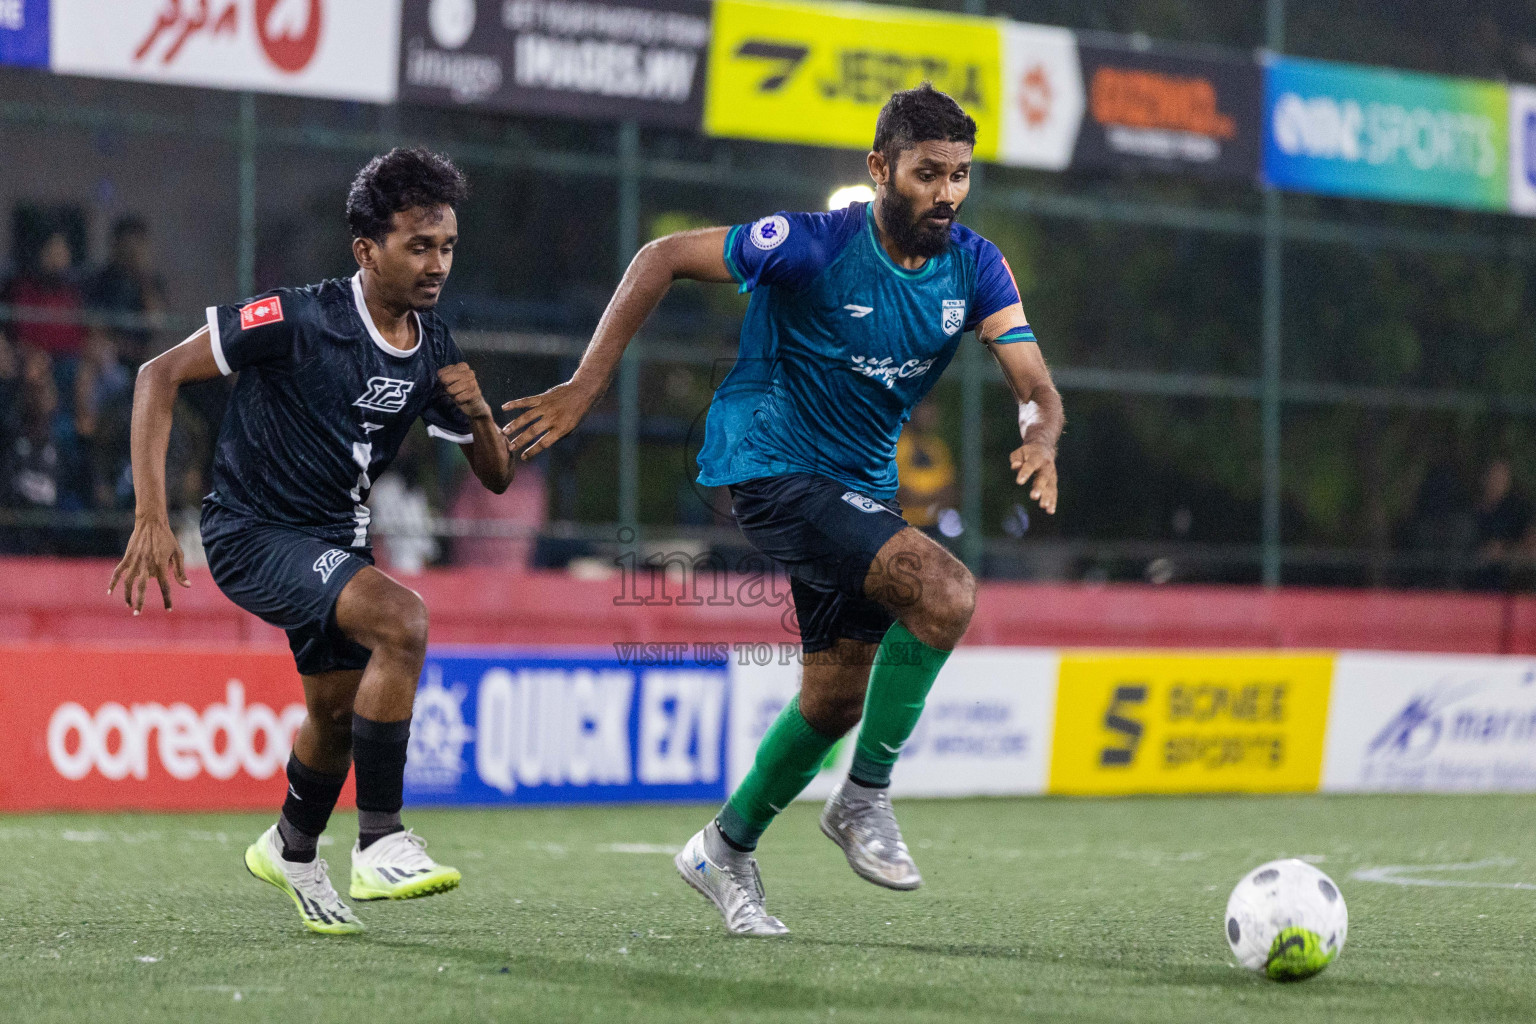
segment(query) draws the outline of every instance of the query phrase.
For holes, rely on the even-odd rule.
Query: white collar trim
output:
[[[409,358],[419,350],[424,334],[423,328],[418,314],[413,309],[412,316],[416,318],[417,342],[411,349],[401,350],[388,343],[377,328],[366,305],[362,284],[362,271],[360,270],[350,279],[356,308],[363,323],[374,343],[388,355],[398,358]]]

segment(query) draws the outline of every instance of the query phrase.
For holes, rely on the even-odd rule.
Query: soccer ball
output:
[[[1231,949],[1241,965],[1280,981],[1301,980],[1319,973],[1338,955],[1346,939],[1348,916],[1345,902],[1335,883],[1324,872],[1298,859],[1267,862],[1247,874],[1232,891],[1226,910],[1226,933]]]

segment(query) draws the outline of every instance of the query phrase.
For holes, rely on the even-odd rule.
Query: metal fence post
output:
[[[621,361],[618,373],[618,462],[618,513],[621,529],[630,531],[630,538],[638,537],[639,397],[640,369],[640,343],[632,345],[629,354]],[[618,135],[619,175],[616,273],[621,277],[640,245],[640,133],[638,123],[632,119],[620,123]]]
[[[1279,586],[1282,574],[1281,539],[1281,506],[1282,494],[1281,437],[1282,295],[1283,283],[1282,196],[1265,183],[1264,190],[1262,297],[1262,389],[1261,396],[1262,446],[1262,510],[1261,514],[1262,580],[1266,587]],[[1271,52],[1278,53],[1284,49],[1285,0],[1268,0],[1266,12],[1266,46]]]
[[[255,293],[256,236],[256,106],[254,93],[242,92],[239,97],[237,144],[238,164],[238,220],[237,295],[247,297]]]

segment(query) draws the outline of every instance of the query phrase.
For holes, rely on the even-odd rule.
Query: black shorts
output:
[[[363,669],[371,652],[343,635],[335,625],[334,610],[342,590],[359,570],[373,564],[371,550],[344,548],[299,530],[244,516],[208,501],[204,503],[200,528],[209,567],[219,589],[237,605],[270,624],[286,631],[299,673],[307,676],[336,670]]]
[[[878,644],[895,619],[888,610],[864,595],[864,583],[876,555],[888,540],[907,526],[896,502],[870,498],[837,481],[814,474],[798,473],[754,479],[730,485],[733,513],[742,532],[757,550],[785,565],[791,577],[791,590],[806,654],[830,648],[838,638]]]

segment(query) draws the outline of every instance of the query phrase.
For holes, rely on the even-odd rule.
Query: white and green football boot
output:
[[[350,897],[358,901],[411,899],[449,891],[459,886],[462,877],[459,869],[439,864],[425,853],[426,841],[412,831],[406,830],[388,835],[374,842],[365,850],[355,845],[352,851]]]
[[[294,862],[283,859],[281,841],[275,824],[245,850],[244,862],[247,869],[254,877],[270,884],[287,894],[298,909],[304,925],[312,931],[324,934],[354,934],[364,931],[364,925],[343,902],[329,881],[326,861],[317,857],[309,862]]]

